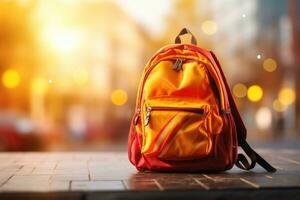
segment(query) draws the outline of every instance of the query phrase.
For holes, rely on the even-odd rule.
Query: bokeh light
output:
[[[256,56],[258,60],[260,60],[262,56],[259,54]]]
[[[263,65],[264,70],[268,72],[272,72],[276,70],[277,66],[277,62],[273,59],[272,58],[268,58],[264,60]]]
[[[299,24],[299,16],[290,14],[290,9],[277,9],[291,7],[290,1],[281,1],[274,5],[270,2],[254,1],[231,5],[230,0],[214,3],[210,1],[187,1],[183,0],[169,1],[157,1],[120,0],[102,1],[57,0],[51,1],[21,0],[0,0],[0,16],[1,20],[0,37],[0,101],[0,117],[7,118],[7,115],[21,115],[33,124],[34,128],[30,134],[34,134],[44,143],[40,145],[41,149],[58,150],[69,150],[90,148],[90,142],[95,143],[95,148],[104,149],[107,143],[115,146],[116,142],[123,142],[127,135],[133,112],[135,111],[135,98],[144,67],[155,53],[166,45],[172,45],[177,34],[185,27],[191,31],[197,40],[197,46],[214,52],[220,63],[245,124],[248,128],[250,141],[266,136],[270,139],[279,135],[288,139],[300,131],[300,118],[298,93],[300,86],[298,79],[299,52],[295,51],[300,45],[292,36]],[[167,95],[177,95],[175,88],[187,93],[195,82],[188,77],[183,77],[181,71],[178,77],[159,77],[155,80],[168,90]],[[267,108],[274,114],[270,129],[266,128],[270,122],[259,122],[265,116],[269,116]],[[190,43],[191,35],[181,36],[182,43]],[[166,94],[153,92],[153,97]],[[211,78],[218,79],[213,72]],[[59,135],[61,144],[56,143]],[[161,56],[172,56],[168,53]],[[103,143],[103,147],[95,142]],[[0,123],[0,138],[2,132]],[[52,143],[47,138],[53,138]],[[191,62],[187,57],[187,62]]]
[[[247,88],[244,84],[240,83],[236,84],[233,88],[233,93],[236,97],[241,98],[245,97],[247,94]]]
[[[37,77],[32,80],[32,90],[35,95],[44,95],[47,90],[48,90],[49,86],[47,79],[46,79],[42,77]]]
[[[118,90],[114,90],[111,95],[111,100],[114,105],[121,106],[125,104],[127,102],[128,98],[126,91],[125,91],[121,89],[116,89]]]
[[[286,87],[287,88],[282,88],[279,92],[278,98],[280,102],[284,105],[289,105],[293,103],[294,103],[295,99],[296,99],[296,95],[294,89]]]
[[[286,110],[286,106],[281,103],[278,99],[275,99],[273,102],[273,109],[278,112],[284,112]]]
[[[271,126],[272,120],[272,114],[269,108],[267,107],[262,107],[258,109],[255,116],[255,120],[258,128],[263,130],[267,129]]]
[[[203,32],[208,35],[212,35],[216,33],[218,28],[218,26],[216,22],[211,20],[207,20],[203,22],[201,26]]]
[[[15,88],[19,85],[20,81],[20,75],[16,70],[12,69],[9,69],[5,71],[2,76],[2,82],[5,87],[11,89]]]
[[[262,99],[263,95],[263,90],[260,86],[256,85],[251,85],[253,86],[250,86],[247,92],[248,99],[253,102],[257,102]]]

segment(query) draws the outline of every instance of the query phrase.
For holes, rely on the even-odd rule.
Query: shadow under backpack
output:
[[[198,47],[196,39],[188,29],[184,28],[177,36],[174,44],[162,48],[149,60],[144,69],[138,91],[135,112],[131,124],[128,142],[128,154],[130,162],[140,171],[193,172],[225,171],[231,169],[235,165],[241,169],[248,170],[254,168],[257,163],[269,172],[277,171],[251,148],[246,141],[246,129],[237,108],[219,62],[213,52]],[[181,44],[180,35],[191,34],[191,44]],[[244,154],[238,154],[238,145],[242,148],[250,160],[250,163]]]

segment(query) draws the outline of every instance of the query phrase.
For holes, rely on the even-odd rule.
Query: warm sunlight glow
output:
[[[89,78],[87,70],[83,69],[77,69],[73,74],[73,79],[76,84],[80,86],[81,86],[85,85],[88,81],[88,77]]]
[[[81,42],[82,37],[80,31],[71,28],[51,27],[47,28],[44,33],[44,41],[51,47],[55,50],[56,50],[60,53],[69,53],[76,49],[80,44]]]

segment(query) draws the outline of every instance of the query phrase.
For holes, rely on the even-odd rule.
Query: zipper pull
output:
[[[173,65],[173,69],[177,71],[183,70],[182,69],[183,60],[178,58],[179,59],[176,59],[175,63]]]
[[[140,115],[140,109],[139,107],[136,111],[134,120],[134,124],[137,125],[138,123],[138,122]]]
[[[147,107],[146,111],[146,115],[145,119],[144,126],[147,126],[149,124],[151,111],[153,109],[151,107]]]

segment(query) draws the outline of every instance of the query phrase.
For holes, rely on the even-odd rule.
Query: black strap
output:
[[[256,163],[257,163],[261,166],[266,170],[273,173],[276,172],[276,169],[272,166],[257,153],[254,151],[246,141],[247,140],[241,139],[239,138],[239,146],[241,146],[241,147],[250,159],[251,161],[251,163],[249,163],[244,154],[238,154],[238,159],[237,157],[236,165],[237,167],[245,170],[249,170],[255,167]],[[239,134],[237,135],[239,136]]]
[[[183,28],[176,37],[175,39],[175,43],[178,44],[182,43],[181,42],[180,36],[187,34],[190,34],[191,36],[191,43],[195,45],[197,45],[197,41],[195,36],[186,28]]]

